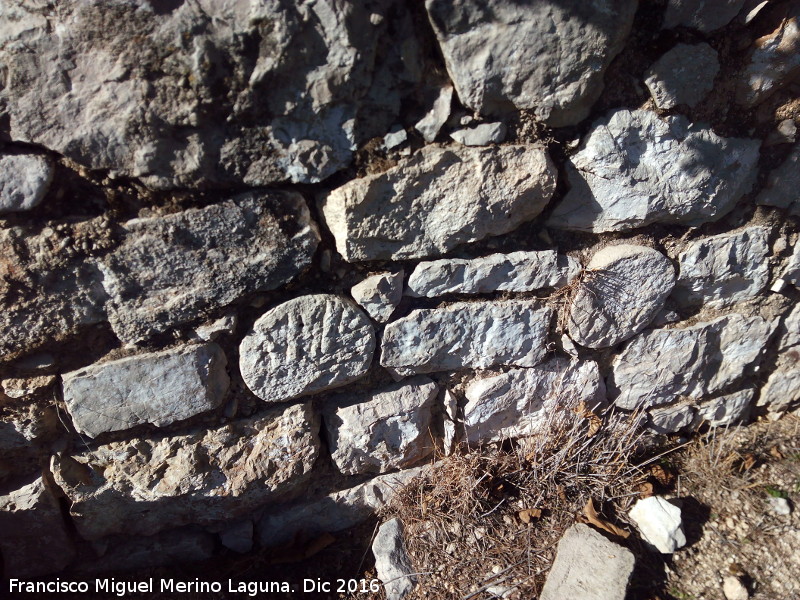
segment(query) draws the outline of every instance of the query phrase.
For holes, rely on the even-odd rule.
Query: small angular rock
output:
[[[662,56],[646,73],[645,82],[658,108],[667,110],[682,104],[693,107],[703,100],[714,87],[714,80],[719,71],[719,64],[717,52],[707,44],[703,43],[695,45],[679,44]]]
[[[219,338],[226,335],[232,335],[235,331],[239,319],[235,313],[229,313],[224,316],[195,328],[192,338],[203,342],[215,341]]]
[[[739,232],[722,234],[701,239],[690,244],[678,257],[680,273],[672,295],[673,299],[683,306],[702,305],[714,308],[723,308],[754,297],[766,287],[769,279],[768,248],[769,229],[755,225]]]
[[[639,499],[629,513],[630,518],[634,521],[644,540],[653,546],[660,552],[664,554],[670,554],[687,544],[682,524],[681,509],[664,498],[659,496],[652,496],[644,499]]]
[[[530,301],[496,301],[498,302],[455,303],[443,308],[415,310],[408,316],[388,324],[384,331],[381,353],[381,365],[400,376],[468,368],[486,368],[497,365],[534,366],[545,357],[548,334],[553,312],[548,308],[537,308],[537,303]]]
[[[403,293],[403,284],[404,272],[401,270],[397,272],[385,272],[370,276],[351,288],[351,296],[372,318],[381,323],[388,321],[391,315],[401,300]]]
[[[545,149],[534,145],[508,145],[479,148],[426,146],[388,171],[355,179],[332,191],[320,200],[321,210],[328,228],[334,236],[338,252],[349,262],[368,260],[395,260],[435,256],[448,252],[460,244],[474,242],[490,236],[506,233],[539,215],[555,190],[556,170]]]
[[[547,426],[549,414],[567,401],[576,406],[582,402],[590,411],[605,403],[605,385],[600,377],[597,364],[592,361],[569,360],[557,356],[540,365],[531,368],[513,369],[498,375],[474,380],[467,385],[465,391],[467,402],[464,408],[464,426],[467,442],[472,443],[514,438],[532,434]]]
[[[625,600],[627,587],[636,560],[630,550],[611,541],[587,525],[578,523],[567,529],[558,544],[556,557],[542,590],[539,600],[562,600],[566,599],[597,600]]]
[[[90,437],[95,437],[103,433],[122,430],[146,423],[162,426],[217,408],[222,404],[230,382],[226,369],[227,360],[219,345],[213,344],[193,345],[160,352],[134,356],[83,368],[63,375],[63,398],[77,431]]]
[[[675,283],[675,271],[669,260],[659,252],[650,248],[625,244],[603,248],[593,256],[572,300],[568,317],[568,329],[570,337],[577,343],[590,348],[600,348],[612,346],[635,335],[647,326],[663,306]]]
[[[669,29],[679,26],[691,27],[707,34],[726,25],[735,17],[743,7],[745,0],[704,0],[700,3],[696,0],[669,0],[664,17],[663,28]]]
[[[787,261],[781,274],[781,279],[790,283],[800,289],[800,243],[797,243],[794,248],[792,254]]]
[[[507,130],[505,124],[501,122],[484,123],[471,128],[467,128],[454,131],[450,136],[454,141],[467,146],[483,146],[504,141]]]
[[[653,409],[649,412],[651,421],[650,428],[657,433],[664,434],[672,434],[677,433],[693,424],[696,420],[697,409],[691,404],[682,403],[677,405]]]
[[[499,253],[473,259],[444,259],[420,262],[409,277],[406,294],[415,297],[434,297],[452,293],[459,294],[477,294],[500,291],[523,292],[565,286],[578,272],[581,265],[575,260],[551,250],[539,251],[519,251],[506,254]]]
[[[53,177],[54,169],[52,162],[46,156],[30,154],[0,156],[0,214],[21,211],[27,211],[39,205],[45,196]]]
[[[375,560],[375,565],[378,577],[383,582],[387,600],[400,600],[412,591],[416,584],[416,577],[405,548],[402,522],[397,518],[393,518],[380,526],[372,544],[372,550]]]
[[[275,307],[258,319],[241,343],[239,349],[241,374],[249,389],[265,402],[279,402],[348,384],[364,375],[370,366],[375,346],[375,333],[369,318],[349,300],[334,295],[316,294],[296,298]]]
[[[727,600],[748,600],[750,596],[746,586],[740,581],[738,577],[732,576],[726,576],[723,580],[723,593],[726,599]]]
[[[344,393],[329,400],[324,412],[324,421],[327,429],[329,446],[334,463],[343,474],[380,473],[412,466],[430,454],[434,448],[434,442],[431,437],[432,410],[438,394],[438,386],[426,377],[416,377],[364,395],[352,396]]]
[[[548,226],[561,229],[596,232],[626,231],[654,223],[674,223],[694,226],[717,220],[729,212],[743,195],[750,191],[756,177],[760,141],[749,139],[719,137],[710,129],[698,124],[692,125],[682,115],[663,120],[651,111],[621,109],[596,122],[582,142],[579,151],[566,162],[570,190],[551,215]]]
[[[744,419],[749,411],[752,405],[755,393],[755,389],[748,389],[719,397],[703,403],[698,407],[698,417],[704,422],[713,427],[724,427],[738,422]]]
[[[415,126],[427,143],[432,143],[449,117],[453,92],[453,85],[445,85],[440,90],[439,94],[433,104],[432,108]]]
[[[789,214],[800,215],[800,198],[798,198],[797,191],[800,187],[800,141],[793,146],[788,156],[783,163],[769,174],[766,185],[757,198],[758,204],[788,209]]]

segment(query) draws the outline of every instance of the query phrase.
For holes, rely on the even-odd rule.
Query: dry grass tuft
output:
[[[441,458],[433,469],[398,493],[384,516],[402,518],[406,532],[406,544],[420,582],[412,597],[428,599],[529,598],[538,594],[554,557],[555,547],[564,530],[571,525],[591,498],[602,520],[619,522],[621,511],[628,506],[647,477],[643,468],[632,461],[641,448],[641,417],[620,415],[612,411],[597,416],[583,407],[568,402],[551,414],[539,435],[520,440],[488,445],[471,451],[463,447],[452,456]]]

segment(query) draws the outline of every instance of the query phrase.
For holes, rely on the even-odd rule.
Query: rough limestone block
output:
[[[779,341],[778,348],[781,353],[800,345],[800,304],[798,304],[783,318],[781,328],[781,337]]]
[[[455,303],[442,308],[415,310],[406,317],[389,323],[384,330],[381,352],[381,365],[400,376],[468,368],[486,368],[497,365],[534,366],[545,357],[548,333],[553,312],[550,308],[537,308],[536,301],[498,301],[494,302]]]
[[[637,4],[636,0],[614,0],[600,3],[581,0],[547,0],[525,3],[508,0],[426,0],[426,7],[459,99],[463,105],[481,114],[531,108],[540,119],[555,127],[576,124],[588,115],[590,108],[603,90],[603,72],[623,46],[631,27]],[[536,44],[521,43],[522,40],[536,40]]]
[[[223,351],[214,343],[181,347],[161,352],[140,355],[86,367],[63,375],[63,397],[77,431],[93,438],[105,432],[118,431],[146,423],[162,426],[214,409],[222,404],[230,382],[226,369],[227,361]]]
[[[553,250],[539,251],[519,251],[506,254],[499,253],[473,259],[443,259],[420,262],[409,277],[406,294],[413,297],[435,297],[450,293],[461,294],[478,294],[499,291],[524,292],[566,285],[581,269],[578,262]]]
[[[777,326],[777,321],[769,322],[759,316],[748,317],[735,313],[681,329],[655,330],[645,332],[632,339],[615,359],[607,382],[610,396],[621,409],[632,410],[640,406],[651,407],[671,402],[679,396],[688,396],[696,401],[720,391],[739,380],[750,369],[757,365],[769,340]]]
[[[645,82],[659,109],[670,109],[682,104],[693,107],[702,101],[714,87],[714,80],[720,70],[717,52],[709,44],[702,43],[697,45],[678,44],[654,63],[645,75]]]
[[[578,523],[567,529],[558,544],[556,557],[541,593],[540,600],[564,600],[568,598],[586,600],[625,600],[627,585],[634,567],[635,559],[633,553],[624,547],[611,541],[587,525]]]
[[[3,560],[5,577],[35,577],[62,570],[70,563],[75,555],[75,551],[64,523],[56,498],[51,494],[41,476],[28,484],[0,497],[0,550]]]
[[[355,396],[342,394],[330,399],[324,411],[324,420],[328,434],[328,441],[333,461],[342,473],[350,475],[365,473],[378,473],[410,467],[432,453],[435,444],[431,436],[432,411],[438,394],[438,386],[428,378],[419,376],[370,393]]]
[[[746,0],[669,0],[664,16],[663,28],[669,29],[681,26],[693,28],[705,33],[709,33],[726,25],[738,14]]]
[[[770,172],[765,186],[757,198],[758,204],[788,209],[789,214],[800,215],[800,195],[798,191],[800,187],[800,141],[794,145],[785,161],[778,167]]]
[[[739,232],[722,234],[701,239],[690,244],[678,257],[680,272],[672,297],[681,305],[688,306],[701,304],[715,308],[723,308],[754,297],[765,288],[769,281],[768,246],[769,229],[755,225]]]
[[[755,389],[747,389],[741,391],[719,397],[703,403],[698,407],[698,416],[702,421],[712,427],[724,427],[739,422],[745,418],[752,406],[755,393]]]
[[[719,137],[710,129],[698,124],[691,125],[682,115],[663,120],[651,111],[620,109],[597,121],[582,141],[579,151],[567,161],[566,168],[570,189],[562,202],[556,206],[547,224],[553,228],[594,232],[625,231],[655,223],[673,223],[694,226],[719,219],[730,211],[739,199],[751,189],[757,173],[760,140]]]
[[[0,156],[0,214],[11,212],[26,211],[38,206],[45,196],[53,177],[54,168],[51,160],[44,156],[31,154]]]
[[[270,310],[256,321],[241,343],[239,349],[241,374],[249,389],[265,402],[278,402],[345,385],[363,376],[369,368],[375,347],[375,336],[373,327],[367,316],[349,300],[330,294],[317,294],[299,297],[279,305]]]
[[[516,438],[532,434],[547,426],[549,414],[566,403],[577,405],[582,401],[589,410],[606,403],[605,386],[599,374],[598,365],[593,361],[568,360],[557,356],[533,368],[513,369],[498,375],[477,379],[469,383],[465,388],[464,426],[467,442],[474,443]]]
[[[385,272],[370,276],[366,278],[351,288],[351,297],[375,320],[382,323],[387,321],[401,300],[403,293],[403,284],[404,272],[401,270],[397,272]]]
[[[72,519],[83,539],[94,540],[113,534],[152,535],[164,529],[193,524],[203,526],[243,515],[264,504],[282,502],[297,496],[304,490],[319,452],[319,417],[308,403],[270,411],[258,417],[233,422],[217,428],[179,435],[135,439],[102,445],[93,450],[73,455],[54,456],[52,467],[55,480],[69,499]]]
[[[478,148],[426,146],[387,171],[352,180],[321,198],[320,203],[325,222],[335,239],[337,251],[348,261],[422,258],[444,254],[459,245],[506,233],[540,214],[554,193],[557,171],[546,151],[536,145],[508,145]]]
[[[373,542],[372,547],[378,578],[383,582],[387,600],[401,600],[414,589],[417,580],[409,557],[405,549],[403,534],[403,525],[399,518],[393,518],[380,526]]]
[[[784,363],[779,366],[769,377],[761,392],[757,405],[768,407],[769,412],[784,412],[794,404],[800,402],[800,367]]]
[[[602,348],[612,346],[631,337],[642,330],[655,318],[675,285],[675,271],[669,260],[659,252],[648,247],[625,244],[603,248],[593,256],[572,300],[568,317],[568,331],[571,338],[577,343],[590,348]]]
[[[666,554],[671,554],[686,544],[686,540],[682,524],[681,509],[664,498],[659,496],[653,496],[643,499],[639,499],[629,513],[630,518],[634,521],[644,540],[653,546],[660,552]]]
[[[301,195],[288,192],[250,192],[229,200],[200,209],[190,209],[176,214],[133,220],[123,225],[126,233],[124,242],[102,262],[103,284],[111,299],[108,306],[111,325],[118,337],[126,343],[137,343],[185,322],[196,319],[204,313],[232,303],[252,292],[275,289],[289,282],[310,263],[320,237]]]

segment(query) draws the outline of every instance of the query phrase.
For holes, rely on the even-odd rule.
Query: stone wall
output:
[[[0,6],[0,530],[0,551],[7,576],[36,576],[65,570],[99,572],[206,558],[223,549],[244,552],[352,527],[385,503],[394,489],[461,442],[474,446],[529,434],[546,435],[547,416],[568,398],[591,407],[616,406],[618,416],[646,410],[652,435],[682,434],[795,410],[800,402],[799,142],[800,2],[559,0],[302,1],[38,0]]]

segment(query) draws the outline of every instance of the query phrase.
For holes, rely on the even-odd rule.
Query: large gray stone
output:
[[[32,154],[0,155],[0,214],[11,212],[30,210],[42,202],[53,177],[54,168],[51,160],[44,156]]]
[[[545,0],[528,4],[509,0],[425,0],[429,17],[437,36],[448,71],[463,105],[482,114],[531,108],[540,119],[555,127],[575,124],[584,119],[603,88],[603,74],[613,58],[622,48],[630,30],[637,5],[635,0],[586,1],[582,0]]]
[[[180,435],[136,439],[110,443],[82,453],[52,457],[54,478],[70,502],[70,513],[80,535],[92,541],[113,534],[152,535],[164,529],[190,524],[205,525],[237,517],[267,503],[284,501],[301,493],[311,474],[312,467],[319,453],[319,418],[308,403],[281,409],[274,409],[263,415],[231,423],[217,428]]]
[[[619,407],[630,410],[640,407],[649,407],[669,403],[681,396],[688,396],[696,401],[720,391],[742,378],[748,370],[757,365],[778,321],[769,322],[759,316],[745,316],[735,313],[681,329],[655,330],[645,332],[632,339],[614,360],[608,381],[609,395]]]
[[[800,195],[798,191],[800,187],[800,141],[792,147],[788,156],[782,164],[770,172],[765,186],[757,198],[758,204],[788,209],[789,214],[800,215]]]
[[[627,587],[636,560],[630,550],[611,541],[587,525],[578,523],[567,529],[558,544],[556,557],[542,590],[539,600],[563,600],[567,599],[596,600],[625,600]]]
[[[682,26],[693,28],[706,33],[716,30],[728,24],[740,11],[746,0],[668,0],[663,23],[663,28],[671,28]]]
[[[351,297],[375,320],[382,323],[388,320],[401,300],[403,293],[403,284],[404,272],[401,270],[397,272],[384,272],[369,276],[351,288]]]
[[[698,408],[697,416],[705,423],[712,427],[724,427],[738,422],[746,418],[752,406],[755,393],[755,389],[746,389],[741,391],[728,394],[719,397],[702,403]]]
[[[389,323],[384,330],[381,352],[381,364],[395,374],[401,376],[466,368],[487,368],[497,365],[534,366],[546,356],[548,334],[553,312],[550,308],[537,308],[536,301],[498,301],[494,302],[457,303],[441,308],[416,310],[406,317]]]
[[[321,210],[327,226],[335,238],[337,250],[348,261],[419,258],[444,254],[461,244],[508,232],[541,213],[555,190],[556,170],[545,149],[532,145],[509,145],[482,148],[426,146],[388,171],[352,180],[321,198]]]
[[[714,87],[714,80],[719,71],[719,62],[717,52],[705,42],[697,45],[678,44],[654,63],[645,75],[645,82],[657,106],[662,109],[670,109],[681,104],[693,107],[703,100]]]
[[[704,126],[690,123],[682,116],[661,119],[651,111],[620,109],[597,121],[582,142],[579,151],[567,161],[566,168],[570,189],[563,201],[557,205],[548,223],[553,228],[594,232],[625,231],[655,223],[673,223],[694,226],[719,219],[730,211],[739,199],[751,189],[756,177],[760,142],[756,140],[720,137]]]
[[[287,283],[309,264],[319,242],[319,235],[302,197],[298,193],[278,192],[253,192],[201,209],[190,209],[174,215],[132,220],[125,224],[126,240],[100,264],[104,275],[103,285],[111,297],[108,307],[110,324],[118,336],[125,343],[138,343],[182,323],[196,319],[205,313],[236,301],[249,293],[274,289]]]
[[[46,4],[25,2],[7,6],[0,16],[0,64],[8,65],[0,97],[8,118],[11,139],[42,145],[92,169],[110,169],[115,174],[142,178],[149,186],[161,188],[232,184],[258,186],[281,181],[317,182],[349,163],[356,144],[384,131],[399,110],[398,84],[412,76],[406,69],[413,53],[406,50],[415,40],[403,2],[379,0],[370,3],[296,2],[233,0],[226,2],[108,2],[101,0],[63,0],[55,12]]]
[[[375,560],[375,565],[378,577],[383,582],[387,600],[401,600],[413,590],[416,584],[416,576],[405,548],[403,533],[403,525],[399,518],[393,518],[380,526],[372,544],[372,550]]]
[[[576,342],[589,348],[600,348],[612,346],[631,337],[646,327],[658,313],[672,290],[675,282],[675,271],[669,260],[659,252],[648,247],[625,244],[605,248],[595,253],[589,263],[573,298],[568,317],[568,329],[570,337]]]
[[[431,436],[432,414],[439,387],[427,377],[416,377],[370,393],[355,395],[342,394],[329,400],[324,412],[324,420],[328,435],[328,442],[333,460],[339,470],[345,474],[378,473],[410,467],[432,453],[434,448],[434,440]]]
[[[65,526],[57,500],[51,493],[41,476],[28,484],[0,496],[0,551],[2,555],[5,577],[35,577],[59,571],[67,566],[75,556],[75,550]]]
[[[557,357],[532,368],[514,369],[494,376],[476,379],[468,384],[465,389],[464,426],[467,442],[473,443],[506,439],[527,436],[546,428],[550,414],[564,405],[577,406],[582,401],[590,410],[605,403],[605,385],[599,374],[598,365],[593,361],[572,360]]]
[[[93,437],[106,432],[116,431],[147,423],[162,426],[217,408],[223,401],[229,385],[229,378],[226,370],[227,360],[221,348],[214,343],[203,345],[192,345],[155,353],[134,356],[83,368],[63,375],[63,397],[76,429],[81,433]]]
[[[769,279],[768,246],[769,231],[766,227],[754,226],[738,232],[722,234],[701,239],[690,244],[679,256],[680,273],[672,295],[679,304],[686,306],[703,305],[715,308],[723,308],[754,297],[766,287]]]
[[[446,294],[478,294],[499,291],[523,292],[566,285],[579,272],[580,266],[578,262],[553,250],[539,251],[519,251],[506,254],[498,253],[474,259],[443,259],[420,262],[409,277],[406,294],[415,297],[434,297]]]
[[[363,376],[370,366],[375,346],[374,330],[367,316],[348,299],[328,294],[315,294],[299,297],[281,304],[270,310],[256,321],[241,343],[239,349],[241,374],[249,389],[260,398],[268,402],[278,402],[345,385]]]

